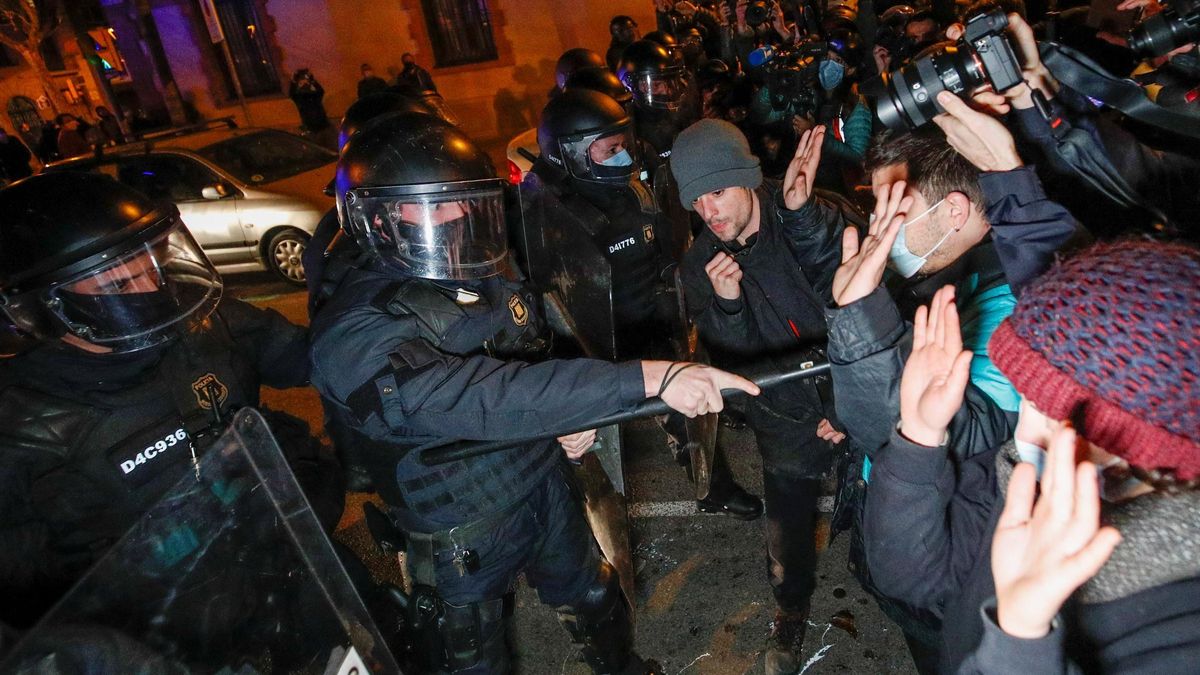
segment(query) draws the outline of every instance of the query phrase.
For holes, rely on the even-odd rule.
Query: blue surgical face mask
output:
[[[830,91],[839,86],[843,79],[845,70],[844,65],[837,61],[830,59],[826,59],[820,63],[818,72],[819,76],[819,83],[824,90]]]
[[[919,272],[929,258],[956,230],[951,229],[927,252],[920,256],[914,254],[908,247],[906,241],[906,229],[935,210],[945,199],[936,203],[914,218],[902,224],[889,253],[889,263],[893,269],[906,278],[910,278]]]
[[[608,167],[619,167],[630,166],[634,163],[629,151],[624,149],[619,152],[599,162],[600,165]]]
[[[1045,462],[1046,450],[1036,444],[1014,438],[1015,446],[1016,451],[1022,462],[1029,463],[1033,465],[1036,471],[1037,477],[1040,480]]]

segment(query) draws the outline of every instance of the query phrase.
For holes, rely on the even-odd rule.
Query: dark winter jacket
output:
[[[828,309],[829,351],[839,416],[856,446],[870,456],[885,444],[899,416],[899,380],[912,342],[908,323],[919,305],[927,303],[937,289],[948,284],[956,285],[956,299],[963,324],[964,346],[977,353],[972,365],[972,379],[963,408],[951,424],[951,446],[958,457],[965,457],[993,448],[1011,434],[1015,411],[1011,388],[986,357],[986,343],[1000,320],[1010,312],[1021,288],[1047,267],[1057,251],[1078,233],[1077,223],[1063,207],[1047,199],[1033,171],[1028,167],[1006,172],[980,174],[980,185],[987,200],[985,216],[991,225],[990,236],[940,272],[899,289],[894,302],[882,288],[846,307]]]
[[[646,397],[639,361],[617,364],[587,359],[528,362],[514,359],[537,356],[535,342],[543,336],[532,296],[517,284],[495,277],[478,282],[440,282],[395,276],[376,264],[351,270],[312,320],[312,381],[341,423],[378,443],[363,457],[381,494],[408,530],[433,532],[468,523],[519,502],[554,468],[562,452],[555,441],[522,442],[508,449],[439,466],[424,466],[414,448],[435,441],[517,439],[586,422],[598,415],[626,410]]]
[[[735,365],[824,346],[826,331],[823,309],[830,301],[833,275],[840,262],[841,234],[849,220],[861,220],[851,206],[835,196],[816,196],[795,212],[783,206],[780,183],[768,180],[756,190],[760,206],[760,229],[741,249],[722,242],[706,227],[696,238],[681,262],[681,276],[688,314],[696,324],[702,338],[720,362]],[[735,258],[742,270],[741,297],[733,301],[717,297],[704,267],[721,250]],[[763,393],[757,400],[780,411],[792,408],[798,396],[810,407],[821,411],[822,403],[810,381],[795,386],[780,387]]]
[[[1105,521],[1114,522],[1127,538],[1099,574],[1077,591],[1064,608],[1051,634],[1039,640],[1022,640],[1005,635],[995,624],[991,546],[1011,471],[1018,459],[1012,442],[957,463],[945,448],[920,447],[895,432],[887,449],[876,462],[867,499],[873,513],[890,513],[889,519],[866,519],[868,557],[874,579],[899,599],[936,610],[943,618],[940,671],[972,673],[1192,673],[1200,659],[1200,508],[1200,493],[1184,493],[1176,497],[1150,494],[1116,505],[1104,504]]]
[[[304,384],[308,377],[306,332],[272,311],[261,310],[232,299],[224,299],[202,332],[191,333],[166,345],[129,354],[91,354],[62,343],[47,344],[0,363],[0,577],[1,617],[20,626],[40,611],[83,572],[183,475],[223,429],[214,412],[227,421],[239,407],[259,405],[259,386],[292,387]],[[290,417],[286,425],[300,424],[297,448],[309,442],[306,425]],[[272,425],[277,436],[284,429]],[[280,437],[286,451],[290,442]]]

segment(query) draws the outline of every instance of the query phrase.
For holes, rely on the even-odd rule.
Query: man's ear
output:
[[[947,194],[945,200],[946,216],[954,230],[962,230],[969,220],[974,210],[974,206],[969,198],[962,192],[955,191]]]

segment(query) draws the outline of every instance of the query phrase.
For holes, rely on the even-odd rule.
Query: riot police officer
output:
[[[574,72],[589,68],[607,68],[604,58],[596,52],[587,48],[577,47],[565,51],[556,62],[555,71],[555,87],[560,91],[565,89],[567,81]]]
[[[0,553],[1,620],[25,627],[39,616],[170,487],[198,467],[199,458],[240,407],[259,405],[259,384],[281,387],[303,386],[308,377],[306,332],[278,314],[223,297],[221,279],[181,221],[174,205],[155,202],[103,175],[61,172],[38,175],[0,191],[0,321],[24,342],[24,352],[0,361]],[[336,464],[325,458],[302,421],[277,413],[268,417],[314,507],[330,530],[340,517],[343,496]]]
[[[538,125],[539,158],[522,187],[525,228],[579,228],[609,265],[614,355],[620,358],[639,356],[687,358],[685,327],[673,288],[676,260],[671,254],[672,226],[687,237],[687,223],[671,223],[661,211],[643,177],[642,151],[627,112],[611,98],[595,91],[570,89],[546,105]],[[743,519],[756,519],[762,512],[762,502],[734,482],[722,450],[716,447],[708,485],[698,491],[698,506],[702,511],[724,513]],[[701,429],[687,426],[680,416],[672,416],[666,425],[680,463],[692,469],[688,443],[700,441]],[[568,312],[598,312],[596,301],[564,293]],[[572,252],[552,251],[553,257],[561,260]],[[591,344],[609,343],[608,336],[598,336]],[[576,326],[595,325],[584,321],[575,321]],[[530,264],[538,264],[537,256],[531,256]]]
[[[590,447],[594,432],[564,436],[553,442],[519,443],[500,452],[432,467],[423,464],[415,447],[445,439],[518,439],[585,423],[595,415],[620,411],[655,393],[687,415],[703,414],[722,406],[719,389],[730,386],[757,392],[753,384],[713,368],[648,361],[617,364],[586,359],[536,362],[545,343],[534,297],[505,275],[508,260],[503,187],[486,155],[462,132],[441,120],[401,113],[375,118],[347,143],[337,166],[337,194],[344,225],[370,259],[349,272],[312,323],[313,382],[345,422],[389,447],[369,463],[380,493],[407,537],[407,571],[429,606],[426,668],[456,672],[503,672],[509,663],[502,630],[503,596],[521,573],[560,617],[595,672],[636,672],[646,668],[633,652],[629,610],[611,566],[600,557],[562,471],[562,450],[578,457]]]
[[[633,112],[633,96],[621,83],[611,71],[604,67],[598,68],[590,67],[576,70],[566,79],[563,90],[578,89],[586,89],[596,91],[611,97],[631,116]]]
[[[649,40],[640,40],[625,48],[616,72],[619,79],[634,97],[636,127],[639,137],[651,144],[660,158],[666,160],[669,156],[674,140],[678,133],[699,118],[699,99],[693,77],[688,73],[681,60],[659,43]]]

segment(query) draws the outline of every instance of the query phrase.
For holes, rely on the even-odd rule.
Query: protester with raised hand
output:
[[[952,290],[943,288],[915,323],[913,348],[901,387],[901,421],[874,467],[864,532],[873,574],[897,598],[938,609],[943,618],[941,672],[1080,672],[1192,672],[1200,658],[1200,498],[1200,442],[1200,251],[1190,246],[1132,241],[1095,246],[1055,267],[1028,287],[1015,310],[993,335],[990,346],[995,362],[1024,397],[1017,437],[988,451],[957,462],[946,446],[948,423],[961,403],[967,380]],[[1033,477],[1042,465],[1041,498],[1033,508]],[[1064,428],[1074,427],[1082,441],[1077,454]],[[1099,527],[1101,516],[1121,533]],[[1065,601],[1058,623],[1051,621]]]

